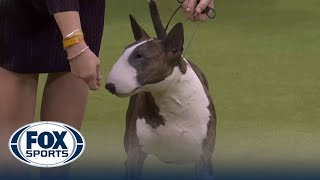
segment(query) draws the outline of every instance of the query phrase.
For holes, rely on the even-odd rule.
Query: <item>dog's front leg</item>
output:
[[[195,167],[196,179],[199,180],[214,180],[213,170],[212,159],[212,153],[206,152],[204,152],[201,156],[198,162],[196,162]]]
[[[126,170],[125,175],[125,180],[138,180],[141,178],[144,161],[146,159],[147,155],[143,152],[142,152],[140,148],[136,148],[129,148],[129,150],[127,154],[127,158],[125,166]]]

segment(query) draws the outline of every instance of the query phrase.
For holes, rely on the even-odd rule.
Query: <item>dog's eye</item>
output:
[[[140,59],[143,57],[140,53],[137,53],[135,57],[135,58]]]

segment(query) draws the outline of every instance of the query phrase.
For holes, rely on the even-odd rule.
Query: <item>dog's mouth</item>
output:
[[[141,91],[141,86],[139,86],[130,92],[128,93],[120,93],[117,89],[115,84],[113,83],[106,83],[105,88],[112,94],[118,97],[123,98],[131,96]]]
[[[118,93],[116,92],[113,94],[120,98],[124,98],[129,97],[138,93],[142,90],[140,89],[142,88],[138,87],[129,93]]]

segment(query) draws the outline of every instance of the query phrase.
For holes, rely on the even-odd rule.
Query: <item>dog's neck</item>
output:
[[[201,82],[196,74],[192,68],[187,61],[183,58],[181,63],[187,63],[187,68],[185,73],[182,73],[178,66],[174,68],[173,73],[162,82],[158,84],[159,88],[155,91],[151,91],[156,103],[159,107],[160,111],[170,116],[181,116],[181,114],[189,115],[192,114],[197,114],[197,109],[202,105],[208,107],[209,103]]]

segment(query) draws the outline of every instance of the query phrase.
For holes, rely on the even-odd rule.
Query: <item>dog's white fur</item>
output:
[[[138,138],[144,152],[155,155],[160,161],[178,163],[195,162],[199,160],[202,152],[202,142],[206,137],[207,129],[207,125],[210,119],[210,113],[208,109],[209,101],[203,87],[201,82],[188,63],[186,74],[182,74],[178,67],[175,67],[173,73],[164,80],[156,84],[148,85],[143,89],[151,91],[156,103],[159,107],[160,113],[166,121],[164,126],[160,126],[154,129],[146,123],[145,119],[138,119],[136,124]]]
[[[131,66],[128,61],[129,58],[133,51],[138,47],[147,42],[152,40],[153,39],[149,39],[141,42],[125,50],[121,57],[119,59],[112,68],[112,69],[108,76],[107,83],[112,83],[116,86],[117,94],[122,95],[127,95],[131,94],[134,90],[140,86],[136,79],[137,73],[136,69]]]

